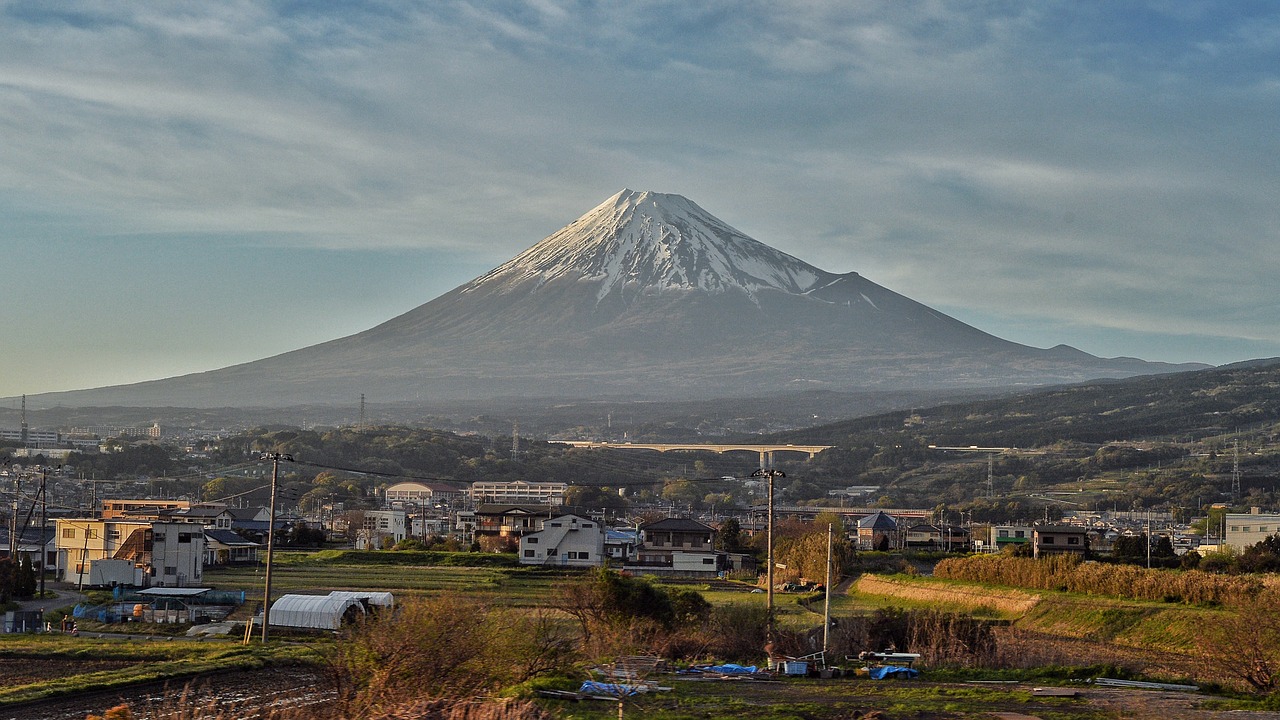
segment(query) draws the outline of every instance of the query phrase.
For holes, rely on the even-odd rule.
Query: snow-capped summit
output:
[[[791,390],[888,390],[1042,384],[1185,369],[1127,358],[1103,359],[1065,348],[1041,350],[997,338],[853,273],[832,274],[750,238],[679,195],[624,190],[490,273],[364,332],[254,362],[198,374],[119,387],[52,394],[46,399],[66,405],[280,406],[345,403],[362,394],[379,403],[416,398],[481,401],[501,397],[669,399],[755,397]]]
[[[699,290],[715,294],[737,289],[754,298],[759,290],[772,289],[795,294],[807,292],[832,276],[796,258],[750,238],[715,217],[681,195],[623,190],[560,230],[464,288],[466,293],[478,286],[497,283],[516,287],[532,281],[540,285],[560,279],[598,283],[596,301],[632,288],[640,290]]]

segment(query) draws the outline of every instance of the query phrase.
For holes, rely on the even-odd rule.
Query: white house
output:
[[[605,560],[605,533],[599,522],[574,515],[564,515],[542,521],[542,530],[520,537],[519,560],[522,565],[551,565],[569,567],[601,567]]]

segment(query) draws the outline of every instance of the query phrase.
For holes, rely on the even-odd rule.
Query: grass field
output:
[[[211,671],[260,668],[268,664],[308,659],[311,654],[308,650],[294,646],[246,646],[230,643],[164,642],[83,638],[60,635],[0,634],[0,665],[4,679],[0,686],[0,705],[28,701],[70,693],[110,688],[142,682],[183,678]]]

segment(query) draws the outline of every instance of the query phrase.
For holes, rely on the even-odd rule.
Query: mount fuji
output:
[[[379,402],[535,397],[577,399],[604,397],[662,400],[759,396],[791,390],[947,389],[1038,385],[1196,369],[1206,366],[1151,363],[1131,358],[1099,358],[1067,346],[1039,349],[1000,339],[852,273],[833,274],[750,238],[679,195],[623,190],[570,224],[490,272],[408,312],[361,333],[257,361],[208,372],[115,387],[46,394],[36,399],[72,406],[278,407],[351,403],[358,394]]]

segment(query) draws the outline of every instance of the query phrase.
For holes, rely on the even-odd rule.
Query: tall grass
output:
[[[1263,589],[1263,581],[1253,576],[1224,576],[1204,572],[1148,569],[1127,565],[1114,565],[1083,562],[1075,556],[1053,555],[1039,559],[1021,558],[1003,555],[977,555],[961,558],[950,558],[939,562],[934,571],[935,577],[1028,589],[1062,591],[1085,594],[1102,595],[1126,599],[1159,601],[1191,604],[1243,606]]]

